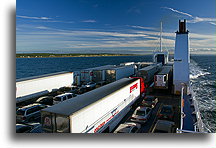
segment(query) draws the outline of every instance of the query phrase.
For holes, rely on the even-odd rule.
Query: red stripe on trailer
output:
[[[135,84],[130,87],[130,93],[134,91],[134,90],[138,88],[138,83]]]
[[[142,77],[132,77],[130,78],[135,78],[140,79],[140,92],[141,94],[147,91],[146,90],[145,88],[146,88],[144,81]]]

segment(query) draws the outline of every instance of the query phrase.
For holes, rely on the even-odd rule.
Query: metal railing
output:
[[[181,120],[180,129],[178,129],[177,133],[209,133],[211,132],[207,126],[203,123],[200,112],[198,106],[197,99],[196,101],[195,96],[191,85],[189,84],[190,91],[189,89],[189,91],[191,95],[192,103],[190,104],[193,104],[194,108],[194,113],[196,116],[197,121],[194,125],[194,131],[185,130],[181,129],[183,128],[183,120],[184,116],[182,115],[184,115],[183,108],[183,99],[184,91],[185,87],[183,86],[186,84],[182,84],[181,95]]]
[[[200,132],[196,131],[184,130],[178,129],[177,128],[176,133],[209,133],[207,132]]]
[[[194,125],[194,128],[196,132],[204,133],[208,133],[211,132],[209,128],[203,123],[199,109],[197,100],[196,100],[191,84],[190,86],[190,90],[192,101],[192,102],[194,106],[195,111],[194,111],[196,115],[197,121]]]

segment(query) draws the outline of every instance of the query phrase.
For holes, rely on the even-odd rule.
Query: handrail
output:
[[[184,115],[183,108],[183,99],[184,91],[184,87],[182,84],[181,93],[181,117],[180,128],[182,131],[183,125],[183,120],[184,116],[182,115]]]
[[[200,113],[198,106],[198,103],[196,99],[195,100],[195,96],[191,85],[189,83],[190,87],[189,85],[190,90],[189,90],[191,94],[192,102],[193,105],[195,110],[194,112],[196,116],[197,121],[194,125],[194,130],[196,130],[192,132],[191,130],[190,133],[206,133],[211,132],[209,128],[203,123]],[[181,122],[180,129],[178,129],[179,131],[177,132],[182,133],[184,131],[190,132],[186,130],[182,130],[183,124],[183,119],[184,117],[182,115],[184,114],[183,111],[183,104],[182,104],[184,92],[184,82],[182,85],[181,93]]]
[[[179,133],[209,133],[207,132],[199,132],[195,131],[185,130],[177,129],[176,132]]]
[[[203,132],[206,133],[211,132],[209,128],[207,128],[207,126],[203,123],[200,113],[198,106],[198,103],[196,99],[195,100],[195,96],[191,85],[190,86],[190,90],[193,103],[196,115],[197,121],[194,125],[195,130],[200,132],[203,133]]]

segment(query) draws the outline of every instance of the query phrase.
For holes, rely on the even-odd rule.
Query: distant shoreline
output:
[[[99,57],[114,56],[136,56],[136,54],[111,54],[107,53],[95,54],[60,54],[44,53],[25,53],[21,54],[16,54],[16,58],[50,58],[65,57]]]

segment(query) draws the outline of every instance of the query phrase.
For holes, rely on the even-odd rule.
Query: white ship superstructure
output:
[[[174,55],[174,59],[173,76],[174,94],[180,94],[181,92],[182,87],[183,85],[185,89],[184,89],[186,93],[189,93],[189,83],[190,85],[189,70],[190,57],[189,48],[189,32],[190,31],[186,30],[186,20],[184,20],[184,22],[179,21],[179,31],[176,32],[175,50]]]

